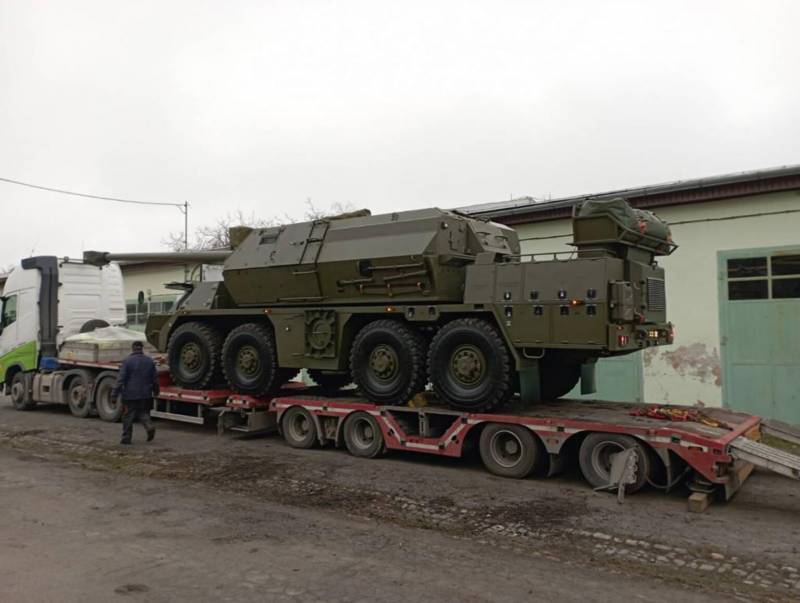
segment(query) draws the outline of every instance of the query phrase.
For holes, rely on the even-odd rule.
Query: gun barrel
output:
[[[83,255],[84,262],[98,266],[106,265],[112,261],[131,262],[181,263],[193,263],[216,264],[223,263],[231,254],[233,250],[228,249],[224,250],[188,251],[153,253],[118,253],[95,251],[85,251]]]

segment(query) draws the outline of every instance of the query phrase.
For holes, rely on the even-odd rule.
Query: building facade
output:
[[[676,340],[673,346],[654,348],[625,357],[599,361],[597,397],[667,403],[722,405],[800,424],[800,165],[542,202],[527,199],[462,208],[469,213],[512,225],[519,233],[523,253],[563,251],[571,240],[570,216],[574,205],[591,198],[625,197],[635,207],[651,210],[670,223],[678,250],[672,255],[658,260],[666,270],[668,317],[676,326]]]

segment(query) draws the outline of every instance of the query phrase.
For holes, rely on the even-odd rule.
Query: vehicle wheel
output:
[[[376,404],[406,404],[415,394],[424,389],[426,380],[425,369],[425,357],[420,337],[405,324],[389,320],[378,320],[368,324],[359,331],[352,346],[350,360],[352,379],[365,397]]]
[[[343,438],[348,451],[355,456],[367,458],[374,458],[384,453],[384,442],[382,433],[377,421],[373,416],[365,412],[358,411],[351,414],[346,418],[343,430]]]
[[[36,403],[32,401],[27,401],[26,382],[26,375],[21,370],[13,375],[10,387],[10,396],[13,407],[17,410],[23,411],[30,410],[36,407]]]
[[[89,416],[92,409],[92,405],[88,393],[88,385],[84,377],[76,375],[70,381],[67,391],[67,401],[71,412],[75,417],[85,418]]]
[[[310,413],[305,409],[299,406],[293,406],[285,411],[281,420],[281,427],[284,438],[289,445],[295,448],[300,448],[305,449],[312,448],[317,442],[317,432],[314,420]]]
[[[112,399],[111,392],[115,384],[115,377],[108,376],[101,379],[96,386],[95,391],[95,406],[101,419],[108,422],[118,422],[122,414],[122,405],[120,395]]]
[[[551,401],[560,398],[573,389],[580,379],[581,369],[581,365],[574,362],[567,362],[561,359],[558,354],[547,354],[540,361],[540,372],[541,396],[543,401]]]
[[[91,332],[99,328],[109,327],[110,325],[107,321],[100,319],[92,319],[83,324],[80,329],[80,333],[86,333]]]
[[[325,392],[329,392],[334,393],[352,383],[352,378],[349,373],[325,372],[311,368],[308,372],[312,380]]]
[[[429,353],[429,375],[434,391],[443,402],[453,408],[474,412],[492,409],[506,402],[513,393],[513,375],[511,357],[503,339],[495,327],[485,320],[472,318],[456,319],[442,327],[432,340]]]
[[[650,458],[643,444],[632,436],[606,433],[590,433],[582,442],[579,452],[579,462],[582,473],[591,486],[595,488],[607,486],[610,480],[610,472],[614,457],[622,451],[632,448],[636,451],[637,463],[636,479],[634,483],[626,485],[625,492],[630,494],[639,491],[645,484],[650,472]]]
[[[267,326],[254,323],[246,323],[233,329],[225,340],[222,353],[224,374],[230,387],[238,393],[254,396],[264,396],[273,394],[282,384],[280,372],[277,365],[277,357],[273,334]]]
[[[169,338],[167,349],[170,371],[176,383],[181,386],[192,389],[203,389],[214,383],[218,376],[219,367],[220,337],[216,330],[209,326],[199,322],[187,322],[176,328]]]
[[[484,465],[491,473],[501,476],[521,479],[528,476],[543,464],[545,457],[545,451],[538,437],[527,428],[520,425],[497,423],[489,423],[483,430],[480,437],[479,450]]]

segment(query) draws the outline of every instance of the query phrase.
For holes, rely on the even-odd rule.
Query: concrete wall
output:
[[[800,212],[721,220],[747,214],[761,214],[800,209],[800,191],[789,191],[715,202],[657,208],[656,213],[672,225],[674,241],[681,246],[672,256],[659,260],[666,270],[668,317],[676,326],[676,341],[674,345],[648,350],[644,355],[644,395],[647,402],[703,403],[709,406],[722,405],[720,356],[717,251],[787,245],[800,245]],[[569,219],[515,226],[522,240],[523,253],[566,250],[571,248],[564,244],[572,239]]]

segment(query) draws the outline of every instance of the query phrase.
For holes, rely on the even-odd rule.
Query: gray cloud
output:
[[[191,223],[207,223],[236,208],[262,215],[302,215],[308,196],[320,205],[344,201],[382,211],[431,205],[459,206],[525,195],[564,195],[792,163],[800,160],[800,121],[797,117],[800,4],[792,2],[376,2],[29,2],[6,0],[0,9],[0,176],[103,195],[191,203]],[[156,250],[167,232],[182,230],[182,215],[173,208],[141,208],[81,200],[0,184],[3,235],[0,239],[0,260],[5,264],[31,252],[77,255],[84,248]]]

